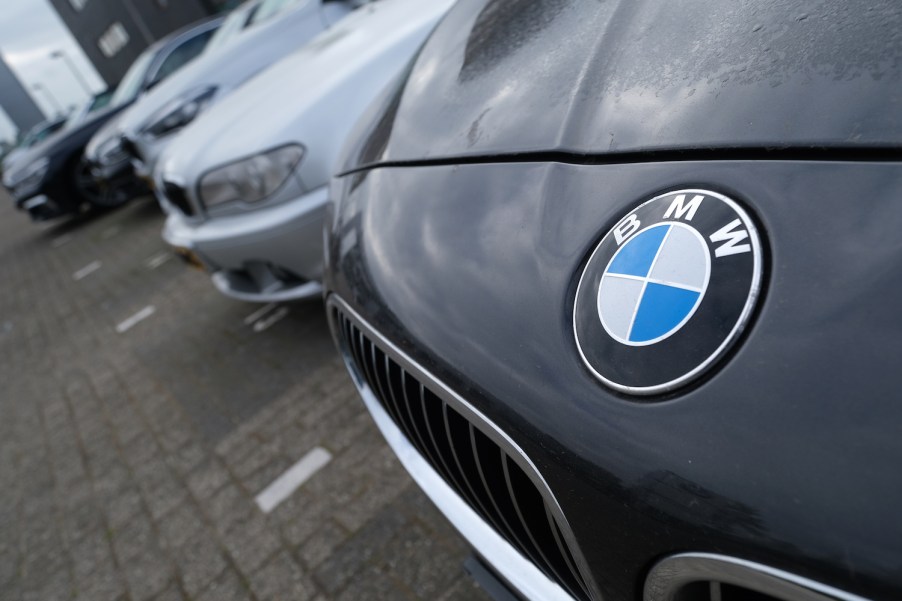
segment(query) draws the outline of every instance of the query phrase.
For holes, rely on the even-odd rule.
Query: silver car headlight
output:
[[[25,168],[12,184],[15,188],[16,194],[21,194],[30,192],[39,187],[43,181],[48,171],[50,163],[49,158],[42,158]]]
[[[128,157],[122,147],[121,137],[117,135],[106,140],[98,146],[95,155],[97,162],[102,165],[107,166],[125,161]]]
[[[149,125],[143,128],[143,132],[157,138],[170,134],[184,127],[194,120],[212,101],[217,91],[217,87],[208,87],[194,90],[178,98],[167,104],[154,115],[149,121]]]
[[[199,193],[202,203],[208,207],[230,202],[241,201],[249,203],[259,202],[270,196],[282,187],[297,167],[303,157],[304,151],[303,146],[292,144],[267,151],[213,170],[204,175],[200,180]]]

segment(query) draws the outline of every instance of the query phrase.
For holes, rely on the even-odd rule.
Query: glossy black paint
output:
[[[111,119],[129,107],[131,102],[119,106],[103,109],[93,114],[89,114],[83,122],[64,128],[41,144],[35,147],[17,163],[17,169],[25,169],[31,164],[44,158],[50,161],[48,172],[40,186],[24,194],[17,194],[16,190],[11,191],[18,209],[29,199],[39,195],[44,195],[52,199],[59,211],[58,215],[76,212],[86,200],[75,189],[74,174],[79,165],[85,147],[97,131]]]
[[[524,448],[553,488],[602,589],[610,599],[638,599],[642,575],[663,553],[706,550],[758,561],[874,598],[896,599],[902,591],[902,523],[897,518],[902,495],[898,370],[902,332],[902,244],[897,233],[902,224],[902,182],[897,164],[707,162],[587,166],[548,164],[450,166],[370,170],[351,192],[352,176],[339,182],[347,194],[336,207],[328,243],[327,289],[340,295],[387,336],[498,423]],[[765,274],[766,293],[755,321],[733,355],[696,387],[649,402],[612,393],[587,371],[577,353],[570,320],[577,276],[596,242],[631,206],[673,185],[724,190],[745,201],[763,225],[773,259]]]
[[[607,153],[675,149],[818,147],[839,145],[852,148],[900,147],[902,126],[902,12],[896,0],[872,0],[853,4],[842,0],[731,2],[708,1],[650,2],[631,0],[460,0],[424,47],[411,75],[380,123],[377,137],[353,154],[349,165],[521,152]]]
[[[644,576],[658,558],[681,551],[715,552],[759,562],[874,599],[902,598],[902,477],[902,415],[898,379],[902,342],[902,202],[902,35],[902,7],[893,2],[656,2],[576,0],[461,0],[427,42],[406,80],[387,93],[347,150],[342,175],[334,180],[326,239],[326,294],[338,294],[377,329],[498,424],[528,453],[556,494],[606,600],[639,599]],[[698,381],[675,392],[646,398],[622,395],[602,385],[585,367],[577,351],[571,321],[577,281],[594,247],[621,217],[647,198],[678,188],[706,188],[738,200],[757,224],[766,253],[761,301],[746,331],[730,353]]]

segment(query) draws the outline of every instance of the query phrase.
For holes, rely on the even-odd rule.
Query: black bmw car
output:
[[[82,160],[82,155],[87,144],[98,130],[134,103],[141,94],[159,83],[200,54],[221,22],[222,18],[214,18],[184,28],[154,43],[136,59],[105,106],[69,121],[63,128],[30,149],[18,158],[9,173],[4,173],[4,185],[9,189],[17,208],[26,211],[36,222],[79,211],[83,205],[105,208],[120,205],[134,195],[136,187],[109,186],[101,179],[99,183],[89,164]]]
[[[527,599],[730,601],[902,599],[902,394],[902,235],[902,5],[894,1],[683,2],[568,0],[461,0],[428,40],[408,73],[360,126],[332,188],[333,205],[327,227],[325,291],[333,333],[356,385],[378,425],[413,477],[474,547],[492,584]]]

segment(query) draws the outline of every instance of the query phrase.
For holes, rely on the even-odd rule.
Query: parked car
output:
[[[333,333],[355,384],[386,438],[414,478],[492,568],[473,572],[528,599],[684,601],[822,601],[902,598],[902,494],[899,383],[902,319],[902,203],[902,94],[902,5],[876,0],[851,8],[839,0],[814,3],[601,2],[467,0],[456,5],[424,46],[409,74],[353,136],[334,186],[326,236],[325,294]]]
[[[13,171],[16,161],[22,158],[26,153],[28,149],[42,141],[63,127],[67,121],[67,117],[58,117],[40,123],[36,125],[24,135],[19,144],[5,155],[2,162],[3,185],[10,190],[11,186],[10,175]]]
[[[360,0],[261,0],[235,9],[246,13],[247,19],[240,31],[226,43],[216,47],[189,68],[149,94],[126,115],[118,125],[123,147],[130,157],[135,171],[139,176],[149,180],[160,154],[180,130],[211,106],[258,73],[305,44],[316,35],[335,24],[356,6]]]
[[[163,154],[155,176],[158,195],[169,215],[163,233],[165,240],[193,262],[205,266],[220,292],[236,299],[261,302],[303,298],[320,294],[323,218],[328,192],[328,183],[346,135],[373,99],[400,73],[453,0],[382,0],[362,7],[297,52],[255,78],[189,126]]]
[[[137,106],[133,105],[105,123],[91,139],[85,148],[84,159],[89,167],[97,185],[121,196],[140,194],[147,192],[148,179],[136,176],[132,161],[132,155],[123,148],[122,123]],[[231,43],[240,33],[253,23],[253,17],[262,0],[249,0],[229,12],[203,49],[202,54],[214,54]],[[147,99],[146,95],[141,98],[142,102]]]
[[[34,220],[43,220],[79,211],[85,203],[98,207],[112,207],[123,203],[132,196],[127,190],[104,185],[103,181],[82,158],[86,144],[101,127],[132,104],[141,94],[159,84],[189,62],[201,52],[221,22],[221,18],[215,18],[182,29],[154,43],[139,56],[128,70],[106,106],[84,116],[33,147],[18,161],[8,177],[8,186],[18,208],[27,211]]]

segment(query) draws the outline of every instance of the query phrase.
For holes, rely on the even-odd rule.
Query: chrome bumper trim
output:
[[[705,553],[685,553],[666,558],[657,563],[650,572],[644,587],[644,601],[676,601],[682,588],[694,582],[708,581],[738,586],[780,599],[791,601],[868,601],[863,598],[784,571],[753,562],[727,556]]]
[[[322,295],[322,287],[319,282],[311,281],[296,286],[279,288],[271,291],[267,290],[256,292],[242,292],[231,286],[228,276],[220,271],[212,274],[211,278],[216,288],[224,295],[233,299],[251,302],[280,302],[306,299]]]

